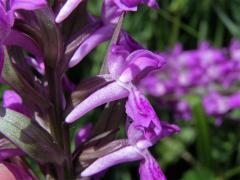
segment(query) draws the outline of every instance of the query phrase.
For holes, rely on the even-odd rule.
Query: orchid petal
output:
[[[33,10],[42,8],[47,5],[47,4],[46,0],[11,0],[10,2],[11,6],[11,10],[16,10],[20,9],[29,10]]]
[[[141,2],[141,0],[114,0],[115,3],[121,10],[126,11],[137,11],[137,7]]]
[[[155,54],[147,50],[136,50],[128,56],[126,60],[128,63],[126,69],[124,70],[119,78],[120,81],[125,82],[129,82],[131,81],[138,76],[141,78],[143,76],[144,76],[153,70],[159,69],[160,68],[164,65],[166,61],[165,60],[162,56]]]
[[[160,121],[150,103],[145,96],[141,94],[138,90],[134,89],[129,93],[128,100],[126,104],[126,112],[129,117],[133,120],[135,125],[140,125],[146,128],[148,128],[149,127],[151,122],[160,130],[161,128]]]
[[[100,28],[95,32],[87,39],[83,42],[75,52],[71,59],[70,58],[69,67],[72,67],[79,63],[87,54],[100,44],[104,42],[105,41],[109,40],[112,36],[114,30],[114,26],[112,25],[107,25],[109,26],[104,26]]]
[[[67,116],[65,121],[68,123],[72,123],[73,122],[95,108],[106,103],[124,98],[128,96],[128,91],[124,88],[120,86],[119,86],[117,82],[114,82],[98,90],[92,94],[83,101],[72,110],[68,116]]]
[[[146,160],[142,160],[140,166],[139,171],[140,175],[140,179],[143,180],[166,180],[166,178],[161,169],[159,165],[155,159],[154,159],[150,153],[149,153],[145,159]]]
[[[126,60],[127,56],[129,55],[129,51],[127,51],[125,47],[116,45],[112,45],[108,53],[108,68],[111,75],[112,76],[117,79],[120,75],[124,69],[125,68]]]
[[[11,23],[9,17],[6,12],[3,6],[0,3],[0,45],[1,43],[8,35],[10,31],[11,25]]]
[[[58,24],[59,23],[66,19],[77,7],[82,1],[83,3],[83,0],[67,0],[67,1],[61,9],[57,16],[55,20]]]
[[[103,21],[105,25],[110,24],[117,24],[118,21],[123,11],[118,7],[116,5],[113,0],[104,0],[103,3],[101,16]]]
[[[0,74],[1,74],[3,66],[4,58],[4,51],[0,43]],[[0,78],[0,83],[1,81],[1,76]]]
[[[121,163],[134,161],[139,160],[141,160],[143,157],[137,150],[135,147],[131,146],[128,146],[98,159],[94,162],[81,173],[81,176],[86,177],[86,176],[90,176],[98,173],[110,167]]]
[[[11,30],[11,31],[9,35],[3,43],[6,45],[15,45],[21,47],[30,52],[36,56],[40,56],[42,55],[40,50],[39,48],[31,38],[27,35],[21,32],[15,30]]]

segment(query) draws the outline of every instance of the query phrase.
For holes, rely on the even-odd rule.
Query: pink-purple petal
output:
[[[150,153],[148,153],[145,159],[141,161],[139,171],[140,176],[140,180],[166,180],[166,178],[161,169],[158,163],[152,156]]]
[[[15,30],[11,30],[10,34],[8,36],[4,42],[5,45],[15,45],[21,47],[30,52],[36,56],[38,57],[42,55],[40,49],[32,39],[27,35],[21,32]]]
[[[59,23],[66,19],[74,10],[83,0],[67,0],[67,1],[61,9],[57,16],[55,20],[58,24]]]
[[[126,64],[126,59],[129,54],[129,51],[126,50],[125,47],[117,45],[111,45],[113,46],[109,49],[108,56],[108,68],[110,73],[113,78],[117,79],[120,75],[124,69]]]
[[[10,3],[11,9],[14,10],[20,9],[29,10],[33,10],[42,8],[46,6],[47,4],[46,0],[11,0]]]
[[[109,26],[104,26],[100,28],[95,32],[79,46],[70,60],[69,65],[69,67],[72,67],[76,65],[90,52],[96,47],[100,44],[104,42],[105,41],[109,40],[112,36],[114,29],[114,25],[107,25]]]
[[[125,162],[129,162],[139,160],[141,160],[143,157],[134,146],[128,146],[98,159],[94,162],[81,173],[81,176],[85,177],[87,176],[91,176],[100,172],[106,169],[115,165],[120,164]]]
[[[128,91],[124,88],[120,86],[119,86],[117,82],[114,82],[98,90],[92,94],[83,101],[72,110],[68,116],[67,116],[65,121],[68,123],[72,123],[73,122],[87,113],[97,107],[106,103],[124,98],[128,96]]]
[[[146,97],[137,90],[135,89],[133,89],[130,93],[128,97],[128,100],[126,104],[126,112],[129,117],[133,120],[135,125],[140,125],[146,128],[148,128],[152,122],[157,128],[161,129],[161,127],[159,119],[157,116],[157,115],[149,102]]]
[[[129,55],[126,60],[129,63],[126,65],[126,69],[124,70],[119,78],[120,81],[125,82],[129,82],[133,80],[138,76],[140,77],[146,75],[153,70],[155,70],[161,68],[165,63],[166,62],[164,58],[161,56],[157,54],[151,52],[147,50],[136,50]]]

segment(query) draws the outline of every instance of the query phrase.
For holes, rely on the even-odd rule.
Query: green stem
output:
[[[61,129],[62,129],[61,124],[61,119],[62,121],[61,115],[61,111],[62,111],[60,107],[61,105],[61,99],[58,98],[61,97],[61,93],[59,89],[61,87],[59,83],[60,80],[58,79],[57,74],[55,70],[49,67],[46,67],[46,75],[48,83],[49,91],[49,99],[52,104],[51,108],[49,110],[49,114],[51,123],[51,127],[52,133],[55,138],[56,142],[60,145],[59,146],[63,148],[62,134]]]
[[[227,171],[224,175],[224,178],[229,179],[234,176],[240,174],[240,166],[239,166],[237,167],[236,167]]]
[[[198,32],[190,26],[187,26],[189,25],[182,23],[184,22],[180,22],[179,27],[186,32],[192,36],[196,38],[198,37]],[[173,15],[171,15],[166,11],[163,9],[159,9],[158,12],[158,14],[168,21],[172,22],[173,24],[174,20],[174,17],[171,16]]]
[[[65,125],[62,125],[64,121],[63,111],[62,106],[62,92],[61,85],[62,77],[58,75],[57,71],[47,67],[46,69],[46,73],[48,81],[49,89],[49,96],[53,106],[51,114],[51,124],[54,135],[56,140],[59,145],[64,151],[65,157],[66,155],[66,160],[63,164],[63,165],[57,168],[58,175],[58,179],[62,178],[65,179],[69,179],[67,180],[73,179],[73,175],[71,163],[70,139],[69,136],[69,127]]]
[[[180,19],[180,15],[176,15],[174,18],[173,23],[172,31],[170,39],[170,47],[173,47],[175,44],[177,40],[179,35],[180,25],[181,24]]]
[[[206,115],[205,117],[204,111],[202,107],[201,103],[199,103],[193,106],[193,115],[196,122],[197,140],[197,147],[198,157],[201,163],[201,165],[207,168],[211,169],[212,165],[211,151],[210,138],[208,123],[208,119]]]

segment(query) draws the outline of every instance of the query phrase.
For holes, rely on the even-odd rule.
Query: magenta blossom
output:
[[[166,179],[157,162],[152,156],[148,150],[148,148],[152,146],[157,141],[155,140],[160,140],[165,137],[173,134],[180,131],[177,126],[164,123],[163,124],[158,134],[155,134],[154,130],[150,128],[149,130],[145,128],[140,125],[135,125],[134,120],[128,128],[127,132],[128,136],[127,145],[116,151],[109,154],[98,159],[94,162],[81,173],[81,176],[85,177],[86,176],[91,176],[107,169],[112,166],[125,162],[140,161],[140,166],[139,171],[141,179],[158,180],[164,180]],[[149,139],[148,134],[151,130],[153,135],[152,139]]]
[[[128,96],[133,86],[133,83],[138,81],[145,75],[154,70],[161,68],[165,64],[165,60],[159,55],[153,53],[145,49],[137,50],[130,52],[124,47],[119,45],[113,45],[109,52],[108,59],[108,64],[109,74],[104,75],[113,82],[96,91],[88,97],[82,102],[74,108],[66,118],[66,122],[70,123],[78,119],[91,110],[101,105],[112,101],[117,100],[124,98]]]

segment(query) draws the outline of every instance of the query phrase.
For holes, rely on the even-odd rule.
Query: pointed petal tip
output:
[[[57,23],[61,23],[63,21],[63,17],[58,15],[55,19],[56,24]]]
[[[65,120],[66,123],[69,124],[73,123],[75,120],[73,117],[68,115]]]

